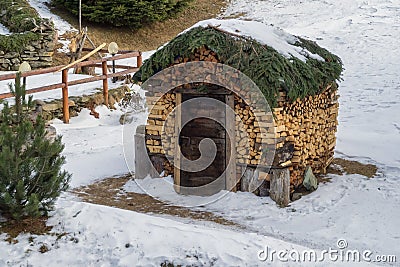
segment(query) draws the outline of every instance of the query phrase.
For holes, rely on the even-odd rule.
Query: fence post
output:
[[[137,56],[137,66],[138,68],[142,66],[142,52],[139,52],[139,56]]]
[[[64,69],[63,71],[62,69],[62,83],[64,83],[64,85],[62,89],[63,105],[63,117],[64,123],[69,123],[69,117],[70,119],[69,110],[68,91],[68,69]]]
[[[107,61],[106,58],[103,62],[102,60],[102,74],[106,76],[105,77],[103,80],[103,91],[104,103],[108,108],[108,72],[107,65]]]

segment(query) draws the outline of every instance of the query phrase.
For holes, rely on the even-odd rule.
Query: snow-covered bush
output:
[[[10,86],[10,90],[14,93],[16,104],[11,108],[6,102],[0,114],[0,214],[16,219],[20,219],[26,217],[34,217],[46,214],[52,207],[54,202],[61,192],[67,189],[70,178],[70,174],[61,170],[61,166],[65,163],[65,158],[61,156],[64,146],[61,141],[61,135],[52,140],[46,136],[45,122],[39,115],[35,119],[31,114],[32,102],[31,96],[26,102],[25,97],[25,88],[20,83],[20,78],[18,74],[15,86]]]

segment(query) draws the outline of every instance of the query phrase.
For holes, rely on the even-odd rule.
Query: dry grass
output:
[[[335,158],[332,163],[330,167],[327,168],[328,173],[338,174],[339,175],[343,175],[344,173],[349,174],[359,174],[367,177],[370,178],[374,177],[377,173],[378,167],[372,164],[365,164],[355,161],[347,160],[345,159]]]
[[[15,238],[22,233],[29,233],[37,235],[41,235],[49,233],[52,228],[51,226],[47,226],[46,224],[48,217],[40,217],[38,218],[27,218],[19,221],[10,219],[0,224],[0,233],[6,233],[8,236],[6,240],[11,243],[17,242]]]
[[[106,179],[90,185],[75,189],[73,192],[84,201],[91,203],[115,207],[122,209],[145,213],[169,215],[197,220],[209,221],[220,224],[239,227],[238,225],[231,221],[225,219],[210,212],[191,210],[187,208],[167,204],[144,194],[140,194],[129,192],[124,192],[122,188],[127,181],[132,177],[127,176],[126,177],[110,178]]]
[[[201,20],[212,18],[216,17],[226,5],[226,0],[213,0],[209,1],[205,0],[195,0],[181,13],[177,17],[169,19],[163,22],[158,22],[142,28],[138,30],[133,30],[128,27],[112,27],[91,23],[87,21],[83,21],[82,25],[88,27],[89,36],[97,46],[98,45],[104,42],[108,43],[112,41],[117,42],[120,49],[127,50],[132,50],[147,51],[156,49],[161,45],[169,41],[179,33]],[[57,8],[53,8],[52,11],[66,20],[76,28],[79,28],[78,18],[72,15],[63,9]]]

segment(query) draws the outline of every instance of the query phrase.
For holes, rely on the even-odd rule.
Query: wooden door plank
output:
[[[179,137],[181,129],[182,129],[181,124],[181,112],[182,94],[180,93],[176,93],[175,98],[176,103],[175,122],[175,143],[174,164],[174,188],[177,193],[180,193],[181,179],[180,180],[181,172],[181,161],[180,163],[181,158],[180,157],[181,153],[179,143]]]
[[[225,152],[226,165],[225,180],[226,190],[230,190],[236,192],[237,177],[236,176],[236,153],[235,130],[235,118],[234,109],[235,111],[234,104],[234,95],[230,94],[225,96],[226,112],[225,120],[226,124],[225,123],[226,131],[226,154]]]

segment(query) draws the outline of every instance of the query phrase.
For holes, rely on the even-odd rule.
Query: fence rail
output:
[[[41,92],[58,89],[62,88],[63,106],[63,117],[64,123],[69,123],[69,117],[68,91],[70,86],[92,82],[102,80],[103,82],[104,105],[108,106],[108,78],[111,78],[120,76],[135,72],[139,69],[142,64],[142,53],[138,51],[129,52],[124,50],[124,53],[117,55],[94,60],[89,60],[77,63],[65,69],[64,66],[57,66],[44,69],[39,69],[21,73],[21,77],[27,77],[44,74],[60,72],[61,78],[61,83],[57,83],[26,90],[26,93],[29,94]],[[102,69],[102,74],[87,78],[84,78],[76,80],[68,81],[68,73],[69,69],[73,68],[86,67],[97,67]],[[117,71],[114,73],[108,73],[108,68],[114,65],[107,65],[109,61],[114,62],[116,60],[132,58],[137,57],[137,63],[135,67],[124,65],[115,65],[113,66],[118,69],[124,69],[121,71]],[[10,73],[8,74],[0,75],[0,81],[16,79],[18,73]],[[13,96],[11,93],[0,93],[0,99],[9,98]]]

